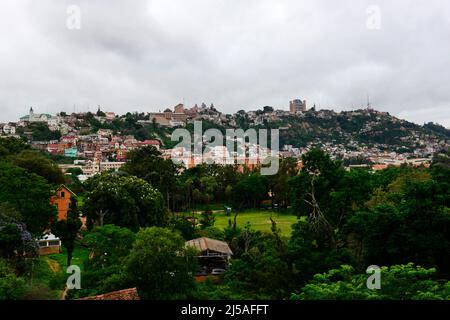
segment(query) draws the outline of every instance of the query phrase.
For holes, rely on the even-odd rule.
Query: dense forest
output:
[[[140,297],[147,299],[450,299],[450,154],[448,150],[435,155],[431,167],[394,167],[375,172],[364,169],[346,170],[341,162],[333,159],[320,149],[313,149],[302,157],[303,166],[299,168],[295,159],[282,159],[278,173],[272,176],[261,176],[258,170],[241,170],[233,166],[203,165],[185,170],[162,158],[160,153],[151,146],[131,151],[125,166],[119,172],[103,172],[80,184],[75,171],[63,174],[53,161],[16,138],[0,139],[0,299],[59,299],[63,290],[65,299],[74,299],[137,286]],[[199,266],[195,253],[185,246],[185,241],[203,236],[226,241],[233,252],[228,270],[216,281],[195,282],[193,276]],[[50,260],[39,255],[35,239],[49,229],[62,240],[65,253],[57,256],[59,267],[53,273],[45,272]],[[48,201],[60,184],[64,184],[74,191],[67,220],[56,221],[56,208]],[[250,223],[243,225],[235,223],[241,214],[250,210],[272,211],[269,230],[259,230]],[[64,290],[67,276],[64,269],[70,264],[81,264],[82,290]],[[381,288],[377,290],[367,289],[367,267],[374,265],[381,267]],[[224,206],[231,208],[226,227],[217,227],[215,212]],[[278,216],[295,215],[295,222],[288,233],[282,232]],[[81,230],[80,215],[87,219],[87,230]]]

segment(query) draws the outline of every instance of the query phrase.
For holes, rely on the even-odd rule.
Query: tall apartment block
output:
[[[295,99],[295,100],[290,101],[289,105],[290,113],[293,114],[301,113],[306,111],[306,100]]]

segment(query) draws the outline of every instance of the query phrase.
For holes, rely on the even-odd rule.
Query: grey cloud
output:
[[[188,104],[212,102],[224,112],[233,112],[241,108],[254,109],[265,105],[286,108],[290,99],[300,97],[319,107],[340,110],[364,106],[368,92],[375,107],[416,122],[435,121],[450,127],[450,41],[450,3],[445,0],[417,1],[413,4],[409,1],[330,1],[211,0],[80,0],[64,1],[2,0],[0,14],[0,121],[16,120],[32,104],[38,112],[72,111],[74,105],[80,110],[94,110],[99,103],[106,109],[122,113],[129,111],[150,111],[172,106],[183,100]],[[82,30],[67,30],[66,25],[66,7],[72,4],[79,5],[82,11]],[[368,5],[379,5],[381,14],[381,30],[368,30],[366,26]]]

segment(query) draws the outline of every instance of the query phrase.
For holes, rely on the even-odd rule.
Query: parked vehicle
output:
[[[212,269],[212,270],[211,274],[216,275],[222,274],[226,272],[226,271],[227,270],[223,269],[215,268],[217,269]]]

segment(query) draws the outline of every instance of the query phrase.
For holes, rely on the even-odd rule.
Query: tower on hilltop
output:
[[[290,113],[292,114],[296,114],[301,113],[306,111],[306,100],[297,99],[293,99],[295,100],[290,101],[289,105]]]

